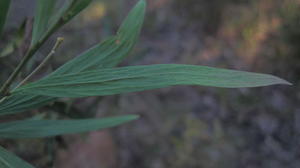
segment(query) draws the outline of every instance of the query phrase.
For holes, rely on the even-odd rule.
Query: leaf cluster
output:
[[[203,66],[172,64],[166,64],[122,67],[116,67],[131,51],[134,47],[137,41],[144,20],[146,4],[145,0],[140,0],[128,15],[115,35],[92,47],[88,50],[68,62],[50,74],[37,81],[23,85],[27,81],[23,81],[20,87],[15,88],[11,88],[12,83],[25,65],[33,58],[34,54],[52,34],[69,21],[89,5],[92,0],[66,0],[62,7],[58,0],[38,0],[34,21],[31,44],[29,49],[25,56],[11,76],[3,85],[1,91],[2,94],[0,102],[0,115],[15,114],[43,106],[61,97],[69,97],[74,98],[92,96],[102,96],[147,90],[179,85],[196,85],[228,88],[257,87],[278,84],[289,84],[287,81],[271,75],[216,68]],[[96,130],[113,127],[138,118],[134,115],[123,116],[99,119],[59,120],[47,120],[43,119],[35,120],[23,120],[4,123],[0,123],[0,138],[38,138]],[[0,166],[10,168],[29,168],[33,167],[0,146]],[[0,0],[0,33],[2,32],[9,7],[10,0]]]

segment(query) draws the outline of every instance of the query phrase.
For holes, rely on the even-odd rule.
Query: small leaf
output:
[[[3,168],[34,168],[33,166],[26,162],[21,159],[15,155],[9,152],[2,147],[0,145],[0,167]]]
[[[83,72],[74,74],[60,75],[44,79],[24,86],[17,89],[15,93],[23,93],[59,97],[74,97],[97,96],[112,95],[116,94],[140,91],[179,85],[196,85],[229,88],[255,87],[279,84],[291,84],[286,81],[277,77],[271,75],[247,72],[215,68],[203,66],[167,64],[163,64],[161,65],[133,66],[120,68],[114,68]]]
[[[134,120],[139,117],[135,115],[126,115],[128,116],[115,117],[100,119],[92,119],[70,120],[32,120],[18,121],[0,124],[0,138],[34,138],[47,137],[59,135],[66,134],[80,133],[89,131],[100,130],[106,128],[114,127],[127,122]]]
[[[5,24],[7,15],[9,8],[10,4],[10,0],[0,0],[0,36],[1,38],[2,31]]]

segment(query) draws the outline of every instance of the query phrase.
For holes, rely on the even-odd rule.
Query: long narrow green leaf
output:
[[[82,54],[65,64],[57,70],[48,76],[48,77],[71,73],[76,73],[89,70],[104,68],[110,68],[115,66],[121,62],[129,53],[135,45],[143,23],[145,12],[145,1],[142,0],[135,6],[123,23],[121,27],[116,36],[112,37],[97,45]],[[23,95],[17,94],[19,95],[12,95],[0,103],[0,115],[11,114],[24,111],[35,108],[40,107],[56,99],[52,97],[39,96],[28,94]],[[126,26],[131,24],[136,25],[132,27]]]
[[[16,93],[24,93],[58,97],[79,97],[90,96],[109,95],[146,90],[178,85],[197,85],[230,88],[255,87],[279,84],[289,84],[288,82],[277,77],[265,74],[254,73],[239,71],[222,69],[203,66],[167,64],[163,64],[161,65],[135,66],[121,68],[101,69],[103,70],[89,71],[80,73],[56,76],[38,81],[24,86],[16,90]]]
[[[12,95],[8,97],[2,102],[0,104],[0,115],[3,115],[12,114],[24,111],[35,108],[43,106],[56,99],[52,97],[40,96],[29,94],[24,94],[26,95],[19,94],[21,95]]]
[[[15,155],[11,153],[2,147],[0,145],[0,167],[3,168],[34,168],[33,166],[26,162],[21,159]]]
[[[59,75],[64,74],[71,73],[75,73],[84,71],[89,70],[101,68],[108,68],[113,67],[120,63],[129,53],[132,49],[136,43],[138,37],[144,20],[145,10],[146,4],[144,0],[141,0],[131,11],[126,18],[118,31],[117,36],[112,37],[97,45],[81,55],[68,62],[51,74],[49,76]]]
[[[57,1],[58,0],[38,0],[37,3],[37,7],[35,15],[33,28],[32,41],[32,45],[36,44],[45,34],[47,31],[49,27],[49,23],[51,18],[52,17],[55,10],[55,5]]]
[[[10,4],[10,0],[0,0],[0,36],[1,38],[2,31],[5,24],[8,11]]]
[[[126,115],[128,116],[115,117],[100,119],[93,119],[71,120],[33,120],[17,121],[8,123],[4,123],[0,124],[0,138],[34,138],[47,137],[59,135],[66,134],[80,133],[89,131],[100,130],[106,128],[114,127],[133,120],[139,118],[135,115]]]

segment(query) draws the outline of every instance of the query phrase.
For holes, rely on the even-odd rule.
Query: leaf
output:
[[[89,5],[92,1],[93,0],[67,0],[63,5],[60,9],[58,9],[55,15],[51,18],[49,26],[50,27],[49,32],[51,34],[68,22],[74,17],[78,14]]]
[[[35,108],[43,106],[56,99],[52,98],[54,97],[39,96],[30,94],[26,94],[24,95],[20,94],[18,95],[12,95],[3,100],[0,104],[0,115],[3,115],[12,114],[24,111]]]
[[[37,3],[37,7],[35,15],[33,28],[32,39],[32,45],[34,45],[44,36],[47,31],[49,27],[49,22],[55,10],[55,5],[57,1],[58,0],[38,0]]]
[[[21,87],[16,90],[15,94],[23,93],[59,97],[74,97],[97,96],[112,95],[116,94],[140,91],[179,85],[196,85],[229,88],[255,87],[279,84],[291,84],[286,81],[277,77],[271,75],[247,72],[215,68],[203,66],[169,64],[163,64],[161,65],[134,66],[119,68],[114,68],[83,72],[74,74],[60,75],[44,79]]]
[[[101,68],[108,68],[113,67],[120,63],[129,53],[133,48],[136,43],[138,37],[144,20],[145,11],[145,7],[146,3],[142,0],[133,8],[124,21],[117,33],[117,36],[114,36],[95,46],[86,52],[70,61],[65,64],[51,74],[49,76],[71,73],[75,73],[84,71],[89,70]]]
[[[133,9],[123,23],[121,27],[116,36],[114,36],[95,46],[72,60],[68,62],[52,73],[48,76],[46,78],[59,75],[71,73],[76,73],[89,70],[104,68],[110,68],[115,66],[121,62],[129,53],[135,45],[141,29],[144,18],[145,12],[145,1],[140,1]],[[28,94],[18,94],[16,95],[12,95],[8,97],[0,103],[0,115],[16,113],[40,107],[56,99],[52,97],[39,96]],[[136,22],[135,26],[131,28],[126,26],[135,22]]]
[[[10,0],[0,0],[0,36],[1,38],[2,31],[5,24],[7,15],[9,8],[10,4]]]
[[[64,23],[68,22],[70,20],[84,9],[93,1],[91,0],[70,0],[67,4],[66,2],[65,9],[68,9],[64,11],[64,15],[62,16],[63,22]]]
[[[115,117],[100,119],[92,119],[70,120],[32,120],[18,121],[0,124],[0,138],[37,138],[54,136],[58,135],[67,134],[79,133],[89,131],[100,130],[106,128],[114,127],[127,122],[134,120],[139,117],[135,115],[126,115],[128,116]]]
[[[60,9],[57,9],[56,6],[59,6],[60,2],[56,0],[39,0],[37,3],[37,8],[36,12],[34,25],[33,30],[32,42],[31,44],[32,46],[36,44],[45,37],[50,35],[56,31],[58,29],[68,22],[75,16],[78,14],[90,4],[92,0],[67,0]]]
[[[15,155],[9,152],[2,147],[0,145],[0,167],[3,168],[34,168],[33,166],[26,162],[21,159]]]

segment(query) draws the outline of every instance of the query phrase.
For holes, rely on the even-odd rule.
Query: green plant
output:
[[[202,66],[170,64],[140,66],[116,67],[129,53],[136,43],[144,18],[146,4],[145,0],[141,0],[129,14],[121,26],[116,35],[109,38],[68,62],[44,78],[35,82],[26,84],[29,78],[43,66],[53,55],[56,49],[62,41],[60,37],[50,53],[45,58],[43,62],[27,77],[15,87],[12,86],[20,72],[37,51],[52,34],[90,4],[92,0],[67,0],[62,8],[57,11],[57,5],[59,4],[57,0],[39,0],[37,3],[37,8],[30,47],[15,70],[3,85],[0,91],[1,95],[0,99],[0,115],[14,114],[40,107],[54,101],[60,97],[70,97],[75,98],[79,97],[112,95],[116,94],[139,91],[178,85],[197,85],[230,88],[255,87],[277,84],[290,84],[289,82],[271,75],[222,69]],[[124,116],[101,119],[59,120],[24,120],[5,123],[0,123],[0,138],[37,138],[102,129],[115,126],[136,119],[135,115]],[[19,167],[28,168],[32,166],[0,147],[0,165],[3,167]],[[0,30],[2,30],[9,6],[10,0],[0,0]]]

